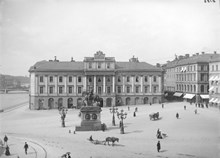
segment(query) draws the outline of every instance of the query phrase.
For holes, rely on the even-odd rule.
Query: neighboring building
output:
[[[82,99],[83,101],[82,93],[85,91],[89,91],[93,89],[94,93],[99,95],[101,99],[100,106],[114,106],[140,104],[158,103],[163,101],[163,72],[161,68],[149,64],[145,62],[139,62],[137,58],[132,58],[127,62],[116,62],[114,57],[106,57],[100,50],[92,57],[85,57],[83,62],[77,62],[73,60],[66,62],[61,62],[56,59],[54,60],[37,62],[35,65],[30,68],[30,109],[45,109],[56,108],[63,106],[70,108],[74,105],[78,108],[82,105]]]
[[[197,53],[190,57],[188,53],[184,56],[180,56],[174,60],[170,62],[167,63],[165,67],[164,67],[166,72],[165,75],[165,91],[168,92],[175,92],[173,96],[177,98],[181,98],[185,99],[190,102],[205,103],[209,102],[209,62],[211,58],[215,58],[216,59],[220,57],[220,55],[215,52],[213,53],[215,54],[205,54],[203,51],[201,54]]]
[[[220,57],[218,58],[213,58],[210,60],[209,67],[210,68],[209,71],[209,94],[210,98],[209,100],[210,106],[212,106],[220,108]]]

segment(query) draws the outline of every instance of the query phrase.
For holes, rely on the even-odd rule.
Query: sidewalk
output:
[[[8,142],[9,150],[11,155],[10,156],[6,156],[5,153],[5,146],[6,148],[5,144],[4,147],[0,147],[0,157],[3,158],[36,158],[44,158],[45,156],[45,154],[41,147],[37,144],[35,142],[31,141],[22,140],[22,138],[18,138],[13,136],[7,135],[9,139]],[[25,142],[27,142],[29,146],[28,150],[27,155],[25,154],[24,145]],[[2,139],[2,134],[1,137]]]

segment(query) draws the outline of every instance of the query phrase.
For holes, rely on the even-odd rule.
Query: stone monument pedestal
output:
[[[78,131],[94,131],[101,130],[101,117],[100,112],[102,111],[100,107],[96,106],[85,106],[80,109],[81,115],[81,126],[76,126],[75,130]]]

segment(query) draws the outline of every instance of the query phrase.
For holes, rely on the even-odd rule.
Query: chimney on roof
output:
[[[72,56],[71,58],[71,62],[75,62],[75,59],[74,61]]]
[[[55,55],[54,57],[54,61],[56,61],[57,60]]]
[[[188,58],[191,56],[189,54],[185,54],[185,57]]]
[[[139,62],[138,58],[136,58],[133,56],[130,60],[129,58],[129,62]]]
[[[201,52],[201,54],[205,54],[205,52]]]
[[[196,53],[197,57],[199,54],[200,53]]]
[[[217,54],[217,51],[214,51],[214,54]]]
[[[184,58],[185,57],[181,55],[177,58],[180,60]]]
[[[156,63],[156,67],[160,67],[161,65],[158,63]]]

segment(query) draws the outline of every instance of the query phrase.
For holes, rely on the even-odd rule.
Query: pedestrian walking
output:
[[[164,108],[164,104],[162,104],[162,108]]]
[[[128,105],[128,111],[130,111],[130,107]]]
[[[186,110],[186,106],[184,106],[184,110]]]
[[[197,113],[197,109],[196,108],[194,112],[195,112],[196,115]]]
[[[8,138],[5,134],[4,141],[4,145],[8,145],[7,143],[8,139]]]
[[[178,119],[179,118],[179,114],[177,112],[176,114],[176,118]]]
[[[135,113],[134,111],[133,116],[136,117],[136,112]]]
[[[26,141],[24,147],[25,151],[25,154],[27,154],[28,147],[29,147]]]
[[[7,144],[6,148],[5,155],[8,156],[10,155],[9,146]]]
[[[157,151],[160,152],[161,146],[160,141],[158,141],[157,146]]]

